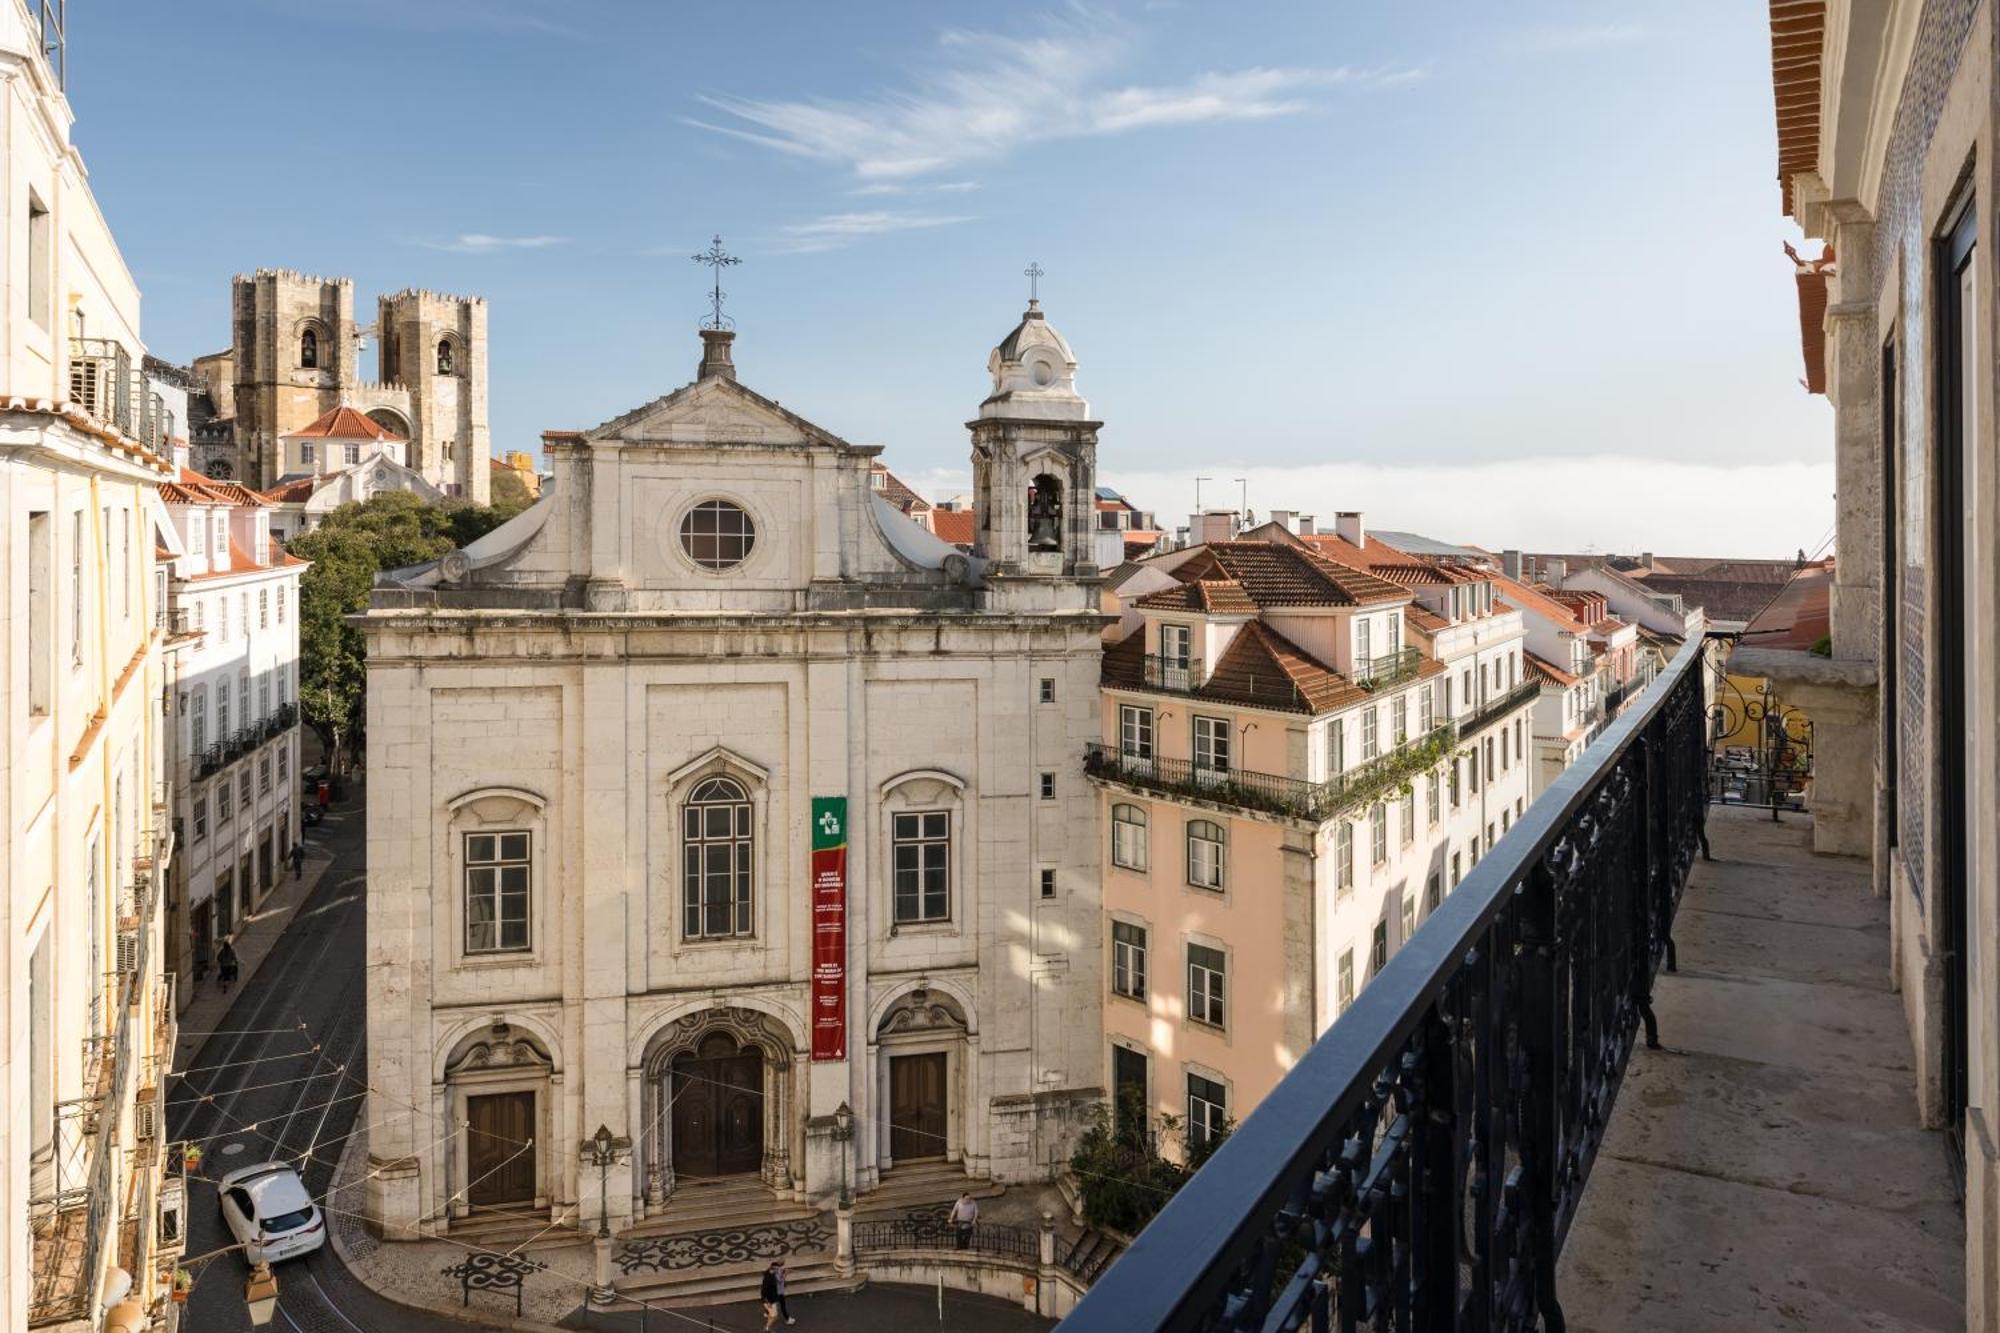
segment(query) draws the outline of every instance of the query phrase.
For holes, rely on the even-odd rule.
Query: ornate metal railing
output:
[[[1197,659],[1181,659],[1148,654],[1143,659],[1143,679],[1148,688],[1181,693],[1191,693],[1199,689],[1204,679],[1201,662]]]
[[[1502,694],[1495,695],[1468,716],[1460,719],[1461,733],[1469,735],[1503,717],[1539,696],[1541,687],[1539,682],[1530,680],[1522,682]]]
[[[1408,647],[1383,655],[1372,657],[1358,663],[1354,679],[1356,684],[1371,690],[1408,680],[1416,675],[1422,660],[1420,649]]]
[[[1034,1228],[1004,1224],[976,1223],[965,1245],[961,1248],[956,1229],[942,1212],[935,1216],[911,1217],[883,1220],[857,1220],[853,1224],[853,1246],[857,1253],[890,1250],[964,1250],[1016,1259],[1032,1264],[1039,1263],[1040,1232]]]
[[[1430,764],[1444,762],[1457,730],[1450,722],[1323,783],[1243,769],[1217,769],[1180,760],[1138,756],[1095,743],[1086,748],[1085,767],[1089,775],[1165,794],[1238,806],[1296,818],[1322,820],[1409,779]]]
[[[1651,1023],[1650,989],[1703,827],[1704,708],[1699,640],[1691,641],[1641,700],[1553,784],[1144,1231],[1064,1323],[1081,1333],[1118,1329],[1273,1329],[1524,1330],[1562,1327],[1554,1274],[1642,1020]]]
[[[72,337],[69,344],[70,400],[87,414],[114,427],[129,438],[140,439],[143,427],[141,419],[142,382],[124,345],[113,339]]]
[[[224,745],[216,744],[204,748],[195,759],[196,773],[197,778],[206,778],[218,771],[227,761]]]

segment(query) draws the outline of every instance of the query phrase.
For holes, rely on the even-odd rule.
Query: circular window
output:
[[[687,555],[699,565],[710,570],[725,570],[741,564],[753,549],[755,537],[754,527],[747,513],[733,503],[711,499],[696,505],[685,515],[680,526],[680,541]]]
[[[1038,360],[1032,363],[1031,372],[1034,383],[1039,387],[1046,387],[1052,383],[1055,377],[1054,368],[1046,361]]]

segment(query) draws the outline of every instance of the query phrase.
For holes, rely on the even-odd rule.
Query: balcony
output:
[[[1342,810],[1373,799],[1444,761],[1457,732],[1449,723],[1417,739],[1350,770],[1331,781],[1318,783],[1243,769],[1218,769],[1175,760],[1123,753],[1103,745],[1091,745],[1085,755],[1085,770],[1091,777],[1169,796],[1235,806],[1287,817],[1319,821],[1334,817]]]
[[[1143,680],[1147,688],[1174,693],[1191,694],[1198,691],[1203,682],[1202,664],[1199,660],[1174,658],[1148,654],[1143,659]]]
[[[1504,693],[1493,696],[1468,715],[1459,719],[1460,731],[1468,736],[1505,717],[1538,697],[1541,687],[1537,681],[1523,681]]]
[[[1414,678],[1420,667],[1423,654],[1417,649],[1410,646],[1385,655],[1372,657],[1358,663],[1354,678],[1356,684],[1366,689],[1375,690]]]
[[[292,703],[285,703],[278,706],[265,720],[263,730],[265,739],[274,739],[295,727],[298,721],[297,706]]]
[[[218,744],[203,748],[194,760],[195,774],[198,779],[204,779],[218,772],[227,762],[224,746]]]

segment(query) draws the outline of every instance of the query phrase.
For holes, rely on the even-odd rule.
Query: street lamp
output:
[[[843,1100],[834,1113],[835,1129],[834,1137],[842,1144],[842,1158],[843,1168],[841,1189],[838,1204],[842,1210],[851,1207],[849,1178],[851,1169],[851,1143],[853,1131],[853,1114],[849,1105]]]
[[[595,1303],[606,1304],[615,1299],[609,1277],[611,1238],[608,1223],[608,1172],[617,1154],[630,1146],[630,1139],[613,1135],[606,1125],[600,1124],[594,1135],[581,1146],[589,1161],[598,1167],[600,1174],[600,1223],[594,1242],[597,1284],[590,1294]]]
[[[275,1312],[278,1300],[278,1285],[268,1263],[258,1263],[253,1268],[245,1288],[245,1298],[252,1325],[257,1326],[267,1325]]]

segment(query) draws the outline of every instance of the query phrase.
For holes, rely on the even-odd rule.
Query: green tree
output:
[[[319,736],[331,767],[341,771],[360,740],[365,717],[366,677],[365,638],[346,618],[365,610],[377,572],[432,560],[489,532],[508,516],[489,508],[464,504],[432,505],[405,491],[382,493],[363,503],[349,503],[330,513],[318,527],[288,544],[290,552],[313,563],[302,578],[300,597],[300,700],[303,719]]]
[[[492,469],[490,485],[491,505],[494,510],[510,517],[531,505],[534,499],[520,473],[511,467],[497,466]]]
[[[1107,1228],[1129,1235],[1136,1234],[1213,1154],[1234,1127],[1227,1121],[1203,1143],[1188,1145],[1182,1119],[1165,1113],[1149,1121],[1142,1096],[1130,1088],[1121,1091],[1117,1113],[1101,1103],[1093,1108],[1091,1121],[1069,1161],[1082,1199],[1085,1220],[1093,1227]],[[1163,1142],[1181,1141],[1183,1161],[1170,1160],[1160,1153]]]

